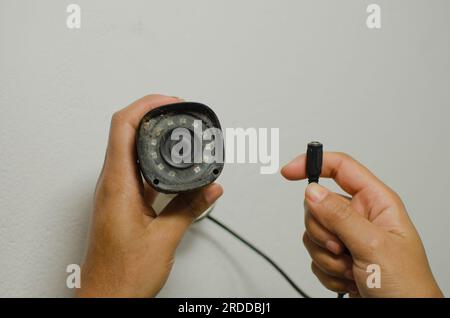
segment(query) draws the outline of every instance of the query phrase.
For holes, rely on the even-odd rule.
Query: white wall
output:
[[[65,287],[65,265],[80,262],[84,253],[94,185],[102,163],[111,113],[147,93],[164,93],[206,103],[215,109],[225,127],[279,127],[282,163],[305,150],[306,143],[313,139],[322,140],[328,150],[346,151],[356,157],[401,194],[421,234],[436,277],[445,293],[450,294],[450,257],[448,249],[450,217],[448,198],[450,183],[449,119],[450,85],[450,2],[445,0],[373,1],[382,5],[382,30],[368,30],[365,25],[367,1],[305,1],[211,0],[105,1],[72,0],[34,1],[0,0],[0,296],[70,296],[72,292]],[[260,175],[258,165],[228,165],[220,179],[226,193],[216,207],[215,214],[275,258],[294,279],[313,296],[335,296],[323,289],[310,272],[310,260],[299,239],[303,226],[302,195],[305,183],[287,183],[278,175]],[[213,224],[205,222],[194,226],[180,246],[174,271],[160,296],[297,296],[272,268]],[[74,1],[82,7],[82,30],[68,30],[65,25],[66,6]]]

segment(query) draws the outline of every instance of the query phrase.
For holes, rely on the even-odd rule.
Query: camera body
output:
[[[138,129],[136,141],[138,162],[142,174],[147,183],[160,193],[177,193],[195,190],[211,183],[220,175],[224,165],[224,142],[220,122],[212,109],[203,104],[192,102],[183,102],[159,107],[148,112],[142,119]]]

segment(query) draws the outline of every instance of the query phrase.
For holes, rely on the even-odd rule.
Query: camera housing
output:
[[[224,163],[224,145],[220,122],[213,110],[204,104],[192,102],[183,102],[159,107],[148,112],[142,119],[139,126],[136,140],[138,163],[142,174],[147,183],[157,191],[163,193],[177,193],[195,190],[211,183],[219,176],[223,169]],[[204,159],[205,148],[218,155],[220,160],[209,161]],[[180,127],[189,134],[188,138],[175,139]],[[210,130],[219,131],[221,134],[215,134],[205,141],[204,134]],[[201,161],[197,160],[194,151],[195,147],[199,153]],[[174,149],[190,149],[190,152],[178,152]]]

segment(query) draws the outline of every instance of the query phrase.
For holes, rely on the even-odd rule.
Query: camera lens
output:
[[[182,169],[187,168],[193,166],[194,162],[194,151],[193,153],[195,139],[196,137],[192,129],[188,129],[189,135],[190,136],[188,139],[174,140],[172,137],[175,130],[168,131],[162,138],[160,150],[161,155],[167,164],[175,168]],[[175,146],[181,142],[180,150],[175,150]]]

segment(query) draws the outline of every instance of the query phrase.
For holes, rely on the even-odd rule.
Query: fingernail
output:
[[[353,271],[351,270],[347,270],[344,275],[347,279],[352,280],[354,280]]]
[[[209,205],[213,203],[223,194],[223,188],[218,184],[211,184],[213,185],[209,186],[205,194],[205,199]]]
[[[328,194],[328,190],[320,185],[316,183],[310,183],[306,189],[306,197],[315,203],[318,203],[322,201],[326,196]]]
[[[331,252],[337,255],[341,253],[342,249],[340,245],[337,243],[333,241],[330,240],[326,242],[326,248]]]

